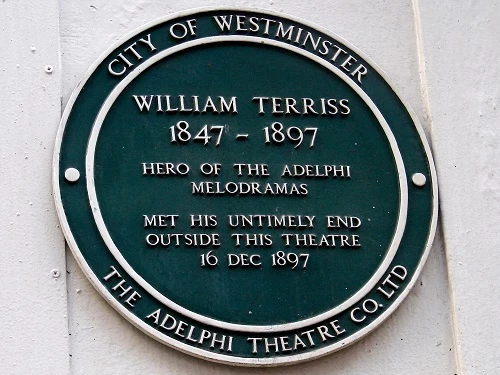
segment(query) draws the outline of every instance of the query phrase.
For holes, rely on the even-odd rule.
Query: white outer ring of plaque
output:
[[[277,366],[283,364],[295,364],[321,357],[351,345],[375,329],[387,319],[399,306],[415,285],[427,259],[436,233],[438,212],[438,195],[437,174],[430,146],[418,118],[408,102],[401,97],[399,90],[391,81],[386,73],[352,44],[330,30],[303,19],[286,14],[264,9],[244,7],[229,7],[204,7],[176,13],[156,19],[130,32],[104,51],[85,73],[72,93],[65,107],[57,133],[55,142],[53,158],[53,171],[52,175],[55,206],[65,238],[77,262],[95,288],[108,303],[119,313],[131,323],[152,338],[179,351],[204,359],[225,364],[254,366]],[[211,352],[184,343],[174,339],[152,327],[134,314],[117,301],[102,283],[100,279],[93,271],[82,254],[69,225],[62,201],[60,183],[60,155],[62,143],[68,119],[75,103],[84,85],[98,67],[109,55],[118,46],[150,28],[177,18],[214,11],[234,11],[255,12],[267,15],[279,17],[308,26],[340,42],[367,61],[372,69],[382,77],[387,85],[391,88],[408,112],[422,144],[428,162],[432,185],[432,209],[431,220],[428,234],[421,258],[407,286],[388,309],[384,311],[370,324],[344,339],[327,347],[318,349],[313,352],[303,353],[285,357],[261,358],[246,358]]]
[[[103,104],[93,125],[87,148],[86,161],[87,189],[92,212],[99,231],[108,248],[121,267],[140,285],[157,300],[176,311],[192,319],[205,324],[225,329],[243,332],[276,332],[292,330],[324,321],[352,306],[367,294],[377,283],[389,267],[396,253],[403,235],[406,223],[408,203],[408,189],[405,168],[396,140],[383,116],[371,99],[363,90],[349,79],[345,79],[345,74],[332,64],[311,53],[294,46],[278,41],[249,36],[214,36],[191,41],[163,50],[149,58],[127,75],[112,91]],[[243,42],[268,45],[285,49],[311,59],[336,75],[358,94],[376,117],[388,140],[397,167],[400,190],[400,204],[396,229],[387,253],[383,261],[369,280],[363,287],[345,301],[332,309],[309,318],[289,323],[273,325],[249,325],[225,322],[199,314],[185,308],[169,299],[158,291],[143,278],[130,266],[113,241],[108,231],[101,213],[95,188],[94,175],[94,158],[97,141],[100,130],[108,112],[122,91],[136,78],[148,68],[157,62],[173,54],[195,46],[211,44],[218,42]]]

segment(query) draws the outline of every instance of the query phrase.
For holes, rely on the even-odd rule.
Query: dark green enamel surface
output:
[[[254,325],[269,325],[293,322],[313,317],[342,303],[362,287],[380,265],[394,234],[400,201],[396,165],[385,134],[365,103],[342,79],[313,61],[276,47],[232,42],[190,48],[158,62],[135,79],[119,96],[104,122],[97,144],[94,170],[97,195],[104,220],[113,240],[131,267],[165,297],[191,311],[223,322]],[[66,124],[60,159],[60,187],[64,212],[80,252],[97,277],[102,279],[114,265],[142,297],[131,312],[142,320],[158,308],[189,324],[235,338],[232,353],[222,353],[238,357],[260,357],[268,354],[253,355],[246,339],[255,335],[206,326],[181,316],[154,299],[120,268],[105,245],[96,227],[89,204],[85,181],[85,155],[89,134],[98,111],[110,92],[125,77],[115,78],[108,73],[107,64],[131,42],[125,42],[102,63],[85,83]],[[380,110],[392,130],[402,155],[408,181],[408,219],[401,245],[387,273],[396,265],[403,265],[410,273],[390,300],[374,290],[363,299],[372,298],[384,306],[360,324],[352,322],[349,309],[328,320],[338,320],[345,333],[324,343],[316,336],[316,346],[297,352],[314,351],[346,338],[368,325],[394,302],[419,265],[429,234],[433,206],[432,185],[429,164],[418,133],[408,112],[386,81],[362,59],[353,52],[354,57],[370,69],[361,87]],[[140,113],[131,96],[152,94],[238,97],[238,114]],[[253,96],[328,98],[347,98],[352,112],[347,116],[285,116],[259,115]],[[286,248],[279,237],[281,233],[333,234],[325,228],[325,215],[354,215],[363,221],[358,230],[337,230],[334,234],[358,234],[362,246],[358,249],[328,249]],[[192,196],[190,181],[308,183],[308,196]],[[220,264],[215,268],[200,268],[200,255],[212,248],[151,248],[144,242],[145,234],[152,233],[219,233],[222,245],[214,249]],[[315,229],[253,229],[229,229],[226,219],[229,214],[316,215]],[[188,121],[193,130],[205,125],[229,125],[219,147],[192,142],[187,145],[171,144],[169,127],[181,120]],[[291,143],[265,146],[263,128],[278,120],[286,126],[319,128],[314,149],[307,148],[307,140],[296,150]],[[334,164],[351,166],[351,179],[284,179],[279,177],[284,164]],[[187,177],[142,176],[141,162],[182,162],[190,165],[191,171]],[[279,250],[310,254],[307,269],[272,268],[270,256]],[[234,247],[231,233],[267,233],[273,236],[274,244],[270,247]],[[158,51],[180,43],[168,37],[169,26],[179,19],[153,27],[130,40],[135,41],[149,33]],[[242,252],[261,255],[263,266],[258,268],[227,268],[225,255]],[[143,214],[179,214],[180,218],[175,229],[143,228]],[[270,177],[238,177],[232,167],[233,163],[265,163],[269,165]],[[212,18],[215,12],[197,14],[197,39],[220,34]],[[218,226],[213,229],[190,229],[188,219],[189,214],[218,215]],[[198,166],[205,162],[222,163],[222,174],[218,177],[203,177]],[[77,184],[69,184],[64,179],[64,171],[69,167],[78,168],[83,176]],[[425,173],[428,183],[420,189],[411,184],[411,175],[416,172]],[[162,331],[175,339],[201,349],[212,350],[176,336],[170,331]],[[234,136],[240,132],[250,134],[248,141],[237,141]],[[268,17],[288,25],[296,23],[274,16]],[[295,330],[305,332],[317,324]],[[351,49],[336,41],[347,52]],[[293,335],[293,331],[274,335]],[[277,355],[294,355],[296,351]],[[122,304],[117,292],[111,291]],[[267,37],[258,33],[251,36]]]

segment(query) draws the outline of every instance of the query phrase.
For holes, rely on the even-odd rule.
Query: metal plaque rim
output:
[[[54,147],[52,180],[55,205],[62,229],[69,246],[78,264],[96,290],[126,319],[149,336],[173,348],[197,357],[220,363],[242,366],[274,366],[286,364],[294,364],[318,358],[350,345],[374,330],[395,311],[412,289],[415,284],[428,257],[437,228],[438,198],[437,174],[430,147],[422,127],[414,111],[406,100],[401,96],[399,91],[383,70],[362,52],[347,41],[330,30],[298,17],[266,9],[246,7],[201,7],[179,12],[153,20],[133,30],[107,48],[88,69],[72,93],[65,107],[57,133]],[[83,257],[72,234],[63,208],[59,183],[59,164],[61,147],[66,124],[74,104],[85,83],[95,70],[109,55],[116,48],[140,33],[152,27],[177,18],[190,15],[205,13],[214,11],[232,11],[255,12],[267,15],[285,18],[293,22],[300,23],[327,35],[342,43],[365,60],[384,80],[407,110],[417,131],[427,159],[432,183],[432,208],[431,221],[427,238],[420,260],[411,277],[406,287],[396,298],[389,308],[385,310],[371,323],[344,339],[324,348],[309,352],[285,357],[263,358],[246,358],[214,353],[188,345],[171,338],[155,329],[137,317],[114,298],[102,284]]]

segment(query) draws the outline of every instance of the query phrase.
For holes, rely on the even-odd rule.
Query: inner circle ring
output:
[[[176,311],[202,323],[221,328],[243,332],[274,332],[292,330],[323,321],[341,312],[355,304],[371,290],[381,278],[391,263],[396,253],[405,229],[408,205],[408,189],[405,168],[396,140],[388,124],[379,110],[370,98],[361,88],[345,77],[339,69],[311,53],[296,47],[277,41],[257,37],[245,36],[217,36],[204,38],[188,42],[162,51],[148,59],[135,69],[115,87],[103,104],[94,122],[89,139],[85,161],[87,178],[87,189],[92,213],[99,231],[108,248],[121,267],[140,285],[157,300]],[[122,91],[136,78],[148,68],[160,60],[178,52],[200,45],[206,45],[223,42],[238,42],[263,44],[285,49],[303,56],[312,60],[335,74],[357,93],[375,115],[389,142],[394,157],[397,170],[400,194],[400,201],[397,224],[391,243],[384,259],[373,275],[365,285],[347,300],[327,311],[310,318],[290,323],[271,325],[249,325],[230,323],[208,317],[185,308],[166,297],[153,287],[132,268],[123,256],[109,234],[100,209],[95,187],[94,172],[94,159],[98,137],[104,121],[108,112]]]

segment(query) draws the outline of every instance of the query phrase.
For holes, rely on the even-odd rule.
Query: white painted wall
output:
[[[2,210],[0,214],[0,372],[7,374],[249,374],[258,373],[281,374],[498,374],[500,363],[500,335],[495,327],[500,305],[497,286],[500,282],[499,231],[495,229],[500,220],[499,133],[500,118],[497,110],[500,86],[497,67],[500,60],[500,8],[494,1],[482,1],[466,6],[465,2],[416,0],[404,2],[384,1],[236,1],[94,0],[28,1],[0,0],[0,108],[2,115],[0,123],[0,179]],[[63,105],[88,67],[109,45],[134,28],[166,14],[195,7],[225,5],[265,8],[298,16],[330,29],[353,43],[385,70],[417,113],[429,136],[435,154],[441,193],[441,227],[419,282],[397,311],[375,332],[351,347],[306,364],[264,370],[229,367],[196,359],[155,342],[122,318],[102,299],[85,278],[64,243],[57,221],[51,194],[51,159],[55,134]],[[48,75],[43,68],[50,63],[55,69]],[[52,269],[59,269],[60,277],[52,277]]]
[[[460,374],[500,374],[500,331],[497,326],[500,309],[500,233],[500,94],[500,26],[500,4],[495,1],[438,3],[426,0],[422,2],[421,11],[424,49],[428,84],[428,95],[432,120],[432,139],[440,182],[441,216],[451,290],[451,304],[453,308],[453,327],[456,343]]]
[[[0,372],[7,374],[65,374],[69,372],[66,279],[66,266],[63,236],[59,227],[51,191],[51,164],[53,145],[61,110],[61,73],[59,59],[59,3],[53,0],[15,1],[0,1],[0,207]],[[48,75],[43,69],[49,64],[55,69]]]

